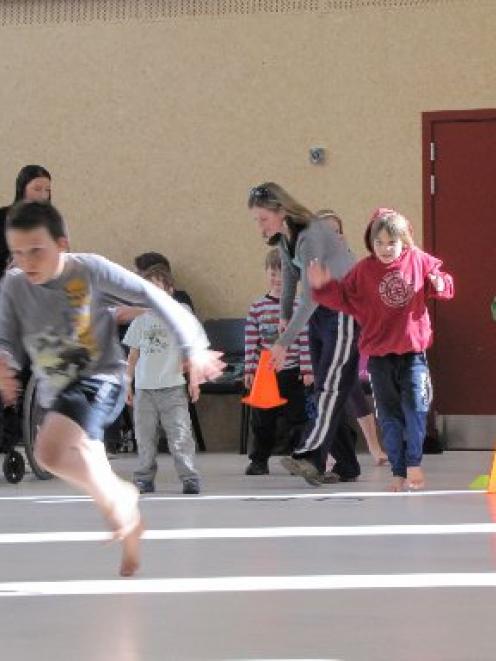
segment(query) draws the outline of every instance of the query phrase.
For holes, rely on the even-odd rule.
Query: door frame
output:
[[[476,122],[488,120],[496,120],[496,108],[432,111],[422,112],[422,248],[431,253],[436,253],[435,219],[434,215],[435,195],[431,195],[431,175],[435,175],[435,161],[431,157],[431,144],[434,140],[435,125],[439,123],[456,122]],[[441,430],[436,417],[435,388],[434,390],[434,400],[432,404],[432,423],[438,428],[445,443],[448,437],[453,437],[454,442],[454,448],[459,447],[466,449],[464,424],[470,423],[471,434],[475,432],[474,424],[482,430],[476,436],[481,439],[490,438],[495,430],[495,416],[441,416]],[[432,301],[429,305],[434,331],[436,326],[436,305]],[[435,352],[436,341],[430,350],[435,364],[436,360]],[[480,447],[489,449],[483,442]]]

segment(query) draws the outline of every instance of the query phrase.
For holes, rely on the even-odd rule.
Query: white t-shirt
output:
[[[181,367],[181,352],[174,337],[168,330],[165,324],[158,316],[151,312],[146,312],[135,319],[130,325],[122,342],[132,348],[138,349],[140,354],[135,371],[135,388],[140,389],[158,389],[184,385],[185,381]]]

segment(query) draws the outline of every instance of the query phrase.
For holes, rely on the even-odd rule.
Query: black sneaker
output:
[[[183,480],[183,494],[191,495],[195,495],[200,493],[200,481],[196,478],[187,478]]]
[[[134,481],[135,486],[139,489],[140,494],[155,493],[155,486],[153,480],[146,480],[138,479]]]
[[[333,471],[327,471],[323,476],[322,480],[323,484],[335,484],[341,482],[357,482],[357,476],[348,477],[342,476],[337,473]]]
[[[260,462],[252,461],[247,467],[245,471],[245,475],[264,475],[269,474],[269,470],[267,462]]]
[[[296,459],[290,456],[280,458],[280,464],[292,475],[297,475],[303,477],[307,483],[313,486],[322,486],[322,476],[314,465],[306,459]]]

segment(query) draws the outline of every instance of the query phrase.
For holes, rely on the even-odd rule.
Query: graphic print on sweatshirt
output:
[[[414,288],[413,284],[406,281],[405,274],[398,270],[394,270],[385,274],[379,284],[379,295],[384,304],[389,307],[396,308],[405,307],[410,302],[414,295]]]
[[[69,325],[66,334],[61,334],[60,329],[50,325],[39,332],[25,337],[25,344],[36,371],[43,373],[51,383],[55,390],[59,391],[78,377],[91,361],[97,359],[100,354],[91,329],[90,298],[89,284],[82,278],[71,278],[64,287],[64,292],[70,309],[69,318]]]
[[[27,336],[25,340],[25,345],[36,372],[42,372],[50,382],[55,390],[59,391],[76,378],[80,372],[87,366],[91,359],[89,351],[77,341],[68,336],[61,335],[59,329],[49,326],[39,333]]]

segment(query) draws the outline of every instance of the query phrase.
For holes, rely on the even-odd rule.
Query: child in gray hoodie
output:
[[[134,486],[118,478],[110,467],[102,441],[104,429],[120,411],[125,397],[124,379],[126,362],[118,341],[115,319],[109,306],[109,297],[113,296],[153,309],[175,334],[192,384],[218,376],[223,366],[218,353],[208,350],[208,341],[199,322],[182,306],[152,284],[98,255],[69,253],[65,221],[50,203],[22,202],[13,206],[6,218],[6,238],[16,267],[7,273],[2,284],[0,303],[0,391],[5,405],[15,403],[19,386],[16,375],[21,366],[23,351],[27,352],[37,379],[40,404],[47,412],[37,437],[35,451],[37,460],[43,467],[91,496],[111,527],[115,538],[122,541],[123,551],[120,573],[125,577],[134,574],[139,565],[139,545],[143,527],[137,504],[138,492]]]

